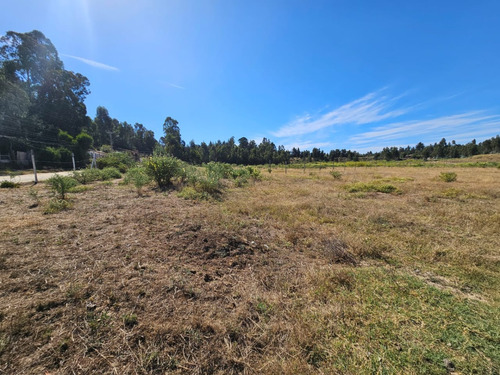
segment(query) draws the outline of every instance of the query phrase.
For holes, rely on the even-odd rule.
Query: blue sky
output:
[[[141,122],[160,138],[164,119],[168,116],[178,119],[183,140],[207,141],[226,140],[232,136],[260,140],[265,136],[277,144],[304,149],[319,147],[325,150],[344,148],[361,151],[378,150],[386,146],[402,146],[437,142],[442,138],[463,143],[475,138],[479,141],[500,134],[500,1],[426,1],[383,1],[255,0],[251,1],[209,0],[18,0],[3,2],[0,17],[0,32],[41,30],[58,49],[66,68],[89,77],[91,93],[86,100],[88,114],[94,118],[97,105],[105,106],[113,117],[130,123]]]

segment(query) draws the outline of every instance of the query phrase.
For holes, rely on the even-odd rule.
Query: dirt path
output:
[[[14,176],[16,177],[12,178],[9,176],[0,176],[0,182],[5,181],[12,181],[18,183],[30,183],[34,182],[34,174],[26,174],[28,175],[24,175]],[[37,173],[37,177],[38,181],[44,181],[55,175],[64,175],[62,176],[70,175],[74,172],[72,171],[64,171],[62,172],[55,172],[41,173]]]

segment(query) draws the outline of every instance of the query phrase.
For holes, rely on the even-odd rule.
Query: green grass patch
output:
[[[47,204],[44,209],[44,214],[54,214],[71,208],[72,204],[68,201],[64,199],[59,199],[55,198],[50,200]]]
[[[68,189],[68,193],[81,193],[95,189],[91,186],[87,185],[78,185]]]
[[[358,182],[344,185],[344,189],[351,193],[364,192],[370,192],[391,193],[398,193],[401,191],[397,187],[391,184],[375,181],[366,183],[362,182]]]
[[[453,172],[441,172],[439,176],[440,179],[445,182],[452,182],[456,181],[457,177],[457,174]]]
[[[2,181],[0,184],[0,188],[17,188],[21,185],[20,184],[10,181]]]
[[[494,374],[500,372],[500,315],[498,310],[485,303],[461,298],[428,285],[415,277],[397,274],[393,271],[377,268],[364,268],[354,270],[355,282],[351,283],[349,288],[332,287],[331,277],[321,274],[314,284],[326,283],[322,293],[315,295],[319,304],[328,304],[330,300],[337,299],[341,307],[337,317],[315,316],[318,327],[311,327],[323,333],[317,338],[317,344],[330,354],[331,362],[325,364],[325,373],[335,373],[342,369],[344,373],[423,374],[447,374],[451,366],[460,374]],[[324,296],[325,291],[332,291]]]

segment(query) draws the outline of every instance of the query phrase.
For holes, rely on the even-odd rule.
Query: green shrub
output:
[[[210,198],[210,196],[206,193],[201,192],[197,191],[194,187],[190,186],[186,186],[176,195],[180,198],[183,198],[187,200],[206,200]]]
[[[47,182],[53,191],[58,194],[61,200],[65,200],[66,194],[70,188],[75,186],[79,183],[73,178],[66,176],[56,175],[47,180]]]
[[[333,177],[336,180],[340,180],[342,178],[342,174],[340,172],[336,171],[331,171],[330,173]]]
[[[238,187],[242,187],[248,184],[248,177],[245,175],[241,175],[235,179],[235,186]]]
[[[43,166],[53,166],[57,164],[61,161],[61,155],[59,149],[58,149],[54,147],[45,147],[44,149],[40,150],[36,158],[37,159],[37,163]]]
[[[442,172],[439,177],[442,181],[447,182],[452,182],[456,181],[457,178],[457,174],[454,172]]]
[[[70,193],[82,193],[93,189],[93,187],[92,186],[84,185],[78,185],[73,187],[72,187],[67,191]]]
[[[142,188],[151,182],[152,178],[146,172],[145,168],[139,167],[135,167],[128,170],[125,176],[124,181],[125,184],[133,184],[137,190],[138,195],[141,196],[142,194]]]
[[[246,169],[248,172],[250,177],[254,179],[255,180],[259,180],[261,177],[261,173],[259,169],[255,167],[249,166],[247,166]]]
[[[71,166],[72,164],[72,152],[68,149],[64,147],[60,147],[57,149],[59,152],[61,162],[65,163],[64,166],[67,167]]]
[[[45,208],[44,210],[44,214],[52,214],[57,213],[63,210],[67,209],[71,207],[71,203],[63,199],[59,199],[55,198],[56,199],[51,199],[48,204]]]
[[[108,168],[109,167],[113,167],[117,168],[120,172],[124,173],[131,167],[135,165],[135,162],[132,156],[127,153],[119,152],[113,152],[115,153],[110,153],[96,160],[97,166],[100,169]]]
[[[81,171],[75,172],[73,174],[73,178],[79,182],[81,184],[87,184],[101,179],[101,172],[97,169],[92,169],[86,168],[88,169],[82,169]]]
[[[17,183],[10,181],[2,181],[0,184],[0,188],[18,188],[20,185]]]
[[[205,165],[205,166],[207,173],[207,175],[211,177],[211,178],[215,178],[219,180],[222,179],[233,178],[234,174],[234,170],[232,166],[230,164],[215,162],[211,162]]]
[[[382,183],[376,181],[367,183],[360,182],[354,183],[343,186],[347,191],[352,193],[359,192],[375,192],[388,193],[399,192],[396,186],[392,185],[393,184]]]
[[[118,179],[122,177],[122,175],[118,169],[114,167],[107,167],[99,171],[101,181],[105,181],[113,179]]]
[[[155,181],[160,189],[165,189],[172,185],[172,180],[174,177],[178,177],[185,174],[184,166],[182,161],[174,157],[168,156],[154,156],[149,158],[144,162],[144,166],[147,174]]]
[[[101,151],[107,153],[112,153],[113,151],[112,147],[109,145],[105,144],[100,147],[100,149]]]

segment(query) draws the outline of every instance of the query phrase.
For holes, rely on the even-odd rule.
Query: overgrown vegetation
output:
[[[143,196],[142,195],[143,188],[147,185],[152,181],[152,177],[147,173],[144,167],[139,166],[129,169],[124,179],[124,184],[128,184],[132,183],[135,187],[139,196]]]
[[[69,189],[77,185],[79,183],[75,179],[70,177],[57,175],[55,175],[47,180],[47,183],[52,190],[57,194],[59,199],[64,200],[66,199],[66,195]]]
[[[122,177],[122,175],[118,169],[114,167],[107,167],[103,169],[98,169],[94,168],[92,169],[88,168],[77,171],[73,173],[73,178],[81,184],[88,184],[97,181],[107,181],[113,179],[117,179]]]
[[[118,169],[120,173],[125,173],[128,169],[135,165],[135,161],[131,155],[125,152],[113,152],[105,155],[97,159],[96,164],[99,169],[104,169],[112,167]]]
[[[457,177],[457,174],[453,172],[441,172],[439,176],[440,179],[445,182],[452,182],[456,181]]]
[[[178,177],[184,176],[185,170],[185,166],[181,160],[171,156],[154,156],[145,160],[143,164],[146,171],[156,183],[159,189],[165,190],[173,184],[172,179]]]
[[[10,188],[8,189],[14,188],[18,188],[20,186],[19,184],[12,181],[9,181],[5,180],[0,183],[0,188]]]
[[[345,185],[344,187],[347,191],[352,193],[357,192],[370,192],[391,193],[395,193],[400,192],[398,188],[391,184],[381,182],[377,181],[365,182],[357,182]]]

